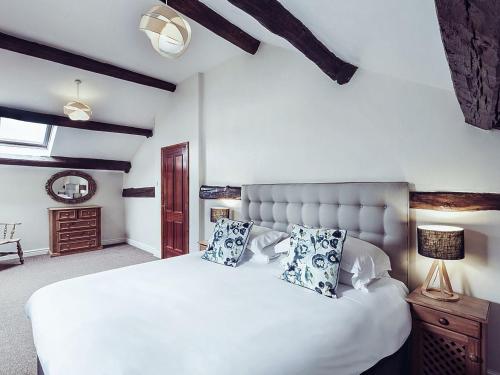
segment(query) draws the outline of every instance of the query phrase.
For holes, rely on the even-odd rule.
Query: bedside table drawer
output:
[[[481,330],[480,323],[443,312],[435,310],[422,306],[414,304],[412,308],[415,317],[425,322],[447,329],[464,334],[471,337],[480,338],[481,334],[480,335]]]

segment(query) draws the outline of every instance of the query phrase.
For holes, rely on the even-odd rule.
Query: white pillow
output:
[[[274,255],[274,245],[285,238],[289,236],[288,233],[272,230],[268,228],[259,226],[254,226],[252,228],[247,246],[248,249],[254,253],[254,255],[266,257],[269,262],[269,257]]]
[[[384,271],[379,275],[377,277],[372,279],[367,282],[366,280],[360,280],[357,276],[342,269],[341,268],[339,276],[339,283],[350,286],[354,287],[356,289],[361,290],[368,293],[368,285],[372,282],[378,279],[385,277],[390,277],[388,271]]]
[[[253,254],[252,252],[247,252],[251,255],[248,259],[250,262],[267,264],[279,258],[281,254],[280,253],[276,253],[274,250],[275,245],[271,245],[264,248],[261,253],[257,254]]]
[[[290,249],[291,243],[290,245],[290,240],[291,239],[287,238],[277,243],[274,247],[274,252],[277,253],[288,253]]]
[[[341,264],[341,270],[346,271],[340,273],[340,282],[344,284],[351,285],[356,289],[367,291],[366,286],[375,279],[386,276],[391,269],[390,259],[384,251],[371,243],[353,237],[347,236],[344,245],[343,254]],[[349,283],[349,276],[351,279]]]

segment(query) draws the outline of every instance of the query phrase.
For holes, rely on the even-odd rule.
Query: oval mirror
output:
[[[73,204],[81,203],[87,201],[92,198],[96,191],[96,181],[89,175],[79,171],[71,170],[69,171],[65,171],[54,174],[47,182],[45,187],[48,194],[55,200],[62,203]]]

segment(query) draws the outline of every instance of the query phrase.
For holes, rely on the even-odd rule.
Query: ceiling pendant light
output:
[[[80,101],[80,96],[79,87],[82,81],[76,78],[75,82],[77,86],[77,101],[72,101],[68,103],[64,106],[64,114],[68,116],[71,120],[76,121],[88,121],[92,113],[91,108],[87,105],[81,102]]]
[[[171,58],[175,58],[181,55],[186,49],[189,44],[191,37],[191,29],[188,23],[179,14],[169,7],[163,5],[153,6],[153,8],[142,16],[140,23],[140,30],[144,31],[149,38],[154,49],[163,56]]]

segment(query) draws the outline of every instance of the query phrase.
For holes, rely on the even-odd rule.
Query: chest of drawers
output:
[[[49,208],[50,252],[51,256],[56,256],[78,252],[102,249],[101,240],[101,207],[97,206],[84,206],[80,207]]]

